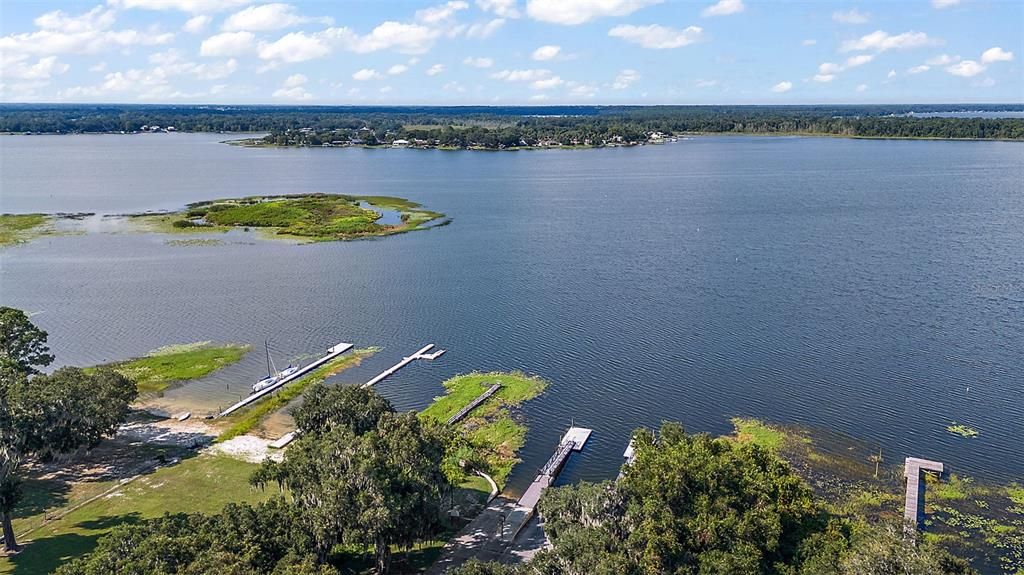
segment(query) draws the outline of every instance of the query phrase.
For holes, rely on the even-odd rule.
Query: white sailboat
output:
[[[268,376],[257,381],[252,387],[252,393],[257,393],[274,385],[282,380],[298,371],[299,367],[289,365],[284,371],[277,372],[270,355],[268,342],[265,339],[265,347],[268,372]]]

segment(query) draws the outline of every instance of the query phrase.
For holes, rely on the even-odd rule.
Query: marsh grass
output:
[[[51,220],[49,216],[42,214],[0,214],[0,246],[4,246],[27,242],[38,236],[52,233]]]
[[[165,390],[174,383],[197,379],[207,376],[215,371],[240,360],[249,350],[251,346],[240,344],[214,345],[209,341],[163,347],[152,351],[144,357],[104,365],[135,381],[140,393],[155,393]]]

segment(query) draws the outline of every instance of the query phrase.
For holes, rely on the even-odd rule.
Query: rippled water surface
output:
[[[362,381],[429,342],[451,350],[436,362],[416,362],[377,387],[401,409],[421,408],[442,391],[441,380],[465,371],[522,369],[550,379],[550,391],[524,408],[531,432],[512,486],[527,484],[570,422],[596,429],[591,445],[568,468],[567,479],[613,476],[632,428],[677,419],[694,431],[726,432],[734,414],[829,427],[882,445],[890,462],[911,455],[944,460],[955,470],[1002,479],[1024,476],[1024,150],[1021,144],[785,138],[707,137],[643,148],[503,153],[344,149],[245,149],[221,144],[217,135],[0,137],[0,212],[121,212],[176,208],[190,201],[255,194],[333,192],[404,196],[455,218],[450,226],[372,241],[294,245],[233,231],[217,246],[173,246],[168,236],[112,233],[47,238],[0,251],[1,303],[33,311],[62,364],[89,364],[129,357],[166,344],[203,340],[261,342],[268,337],[279,363],[314,355],[340,341],[386,348],[340,381]],[[236,400],[261,373],[263,357],[256,353],[218,375],[169,392],[162,402],[208,411]],[[978,428],[981,437],[967,441],[944,430],[953,420]]]

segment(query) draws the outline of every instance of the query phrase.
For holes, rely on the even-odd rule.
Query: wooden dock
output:
[[[324,356],[308,365],[301,368],[293,374],[287,377],[283,378],[272,386],[252,394],[236,403],[220,413],[216,417],[224,417],[239,409],[257,401],[273,393],[285,385],[302,377],[326,363],[353,348],[353,344],[345,343],[340,343],[328,349],[328,353]]]
[[[553,483],[571,454],[582,449],[592,433],[592,429],[572,427],[565,434],[555,452],[541,468],[539,473],[530,486],[517,503],[505,522],[502,531],[502,539],[507,542],[511,542],[533,516],[538,502],[544,490]]]
[[[472,401],[465,407],[447,420],[446,425],[450,425],[462,419],[470,412],[490,397],[500,389],[501,385],[500,383],[496,383],[486,390],[478,397]]]
[[[936,473],[941,477],[945,472],[943,463],[934,461],[911,457],[907,457],[905,461],[905,471],[906,485],[904,519],[909,529],[916,530],[924,520],[924,513],[925,483],[923,477],[924,472]]]
[[[432,353],[426,353],[430,350],[435,347],[435,344],[428,344],[413,354],[404,358],[399,362],[390,368],[382,372],[361,386],[363,388],[369,388],[383,380],[396,372],[413,361],[420,359],[432,360],[437,358],[444,354],[446,350],[437,350]]]

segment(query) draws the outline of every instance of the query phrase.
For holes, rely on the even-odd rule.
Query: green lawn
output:
[[[518,461],[517,452],[524,445],[527,428],[513,416],[512,408],[540,394],[547,384],[542,378],[518,372],[475,373],[457,376],[444,382],[446,395],[435,399],[433,403],[420,413],[421,417],[444,423],[495,383],[502,383],[501,388],[458,423],[473,447],[487,463],[486,471],[499,486],[503,485],[513,467]]]
[[[235,344],[212,345],[209,341],[190,344],[169,346],[152,351],[144,357],[108,364],[104,367],[110,367],[127,377],[135,380],[140,393],[150,393],[163,391],[175,382],[198,379],[226,366],[239,361],[250,349],[249,345]]]
[[[730,419],[734,426],[737,439],[742,442],[750,442],[761,446],[773,452],[777,452],[784,444],[786,439],[786,435],[784,431],[756,419],[744,418],[737,417]]]
[[[29,575],[48,573],[67,560],[89,552],[101,535],[118,525],[160,516],[166,512],[217,512],[228,502],[254,502],[268,498],[272,492],[255,491],[248,485],[248,478],[257,465],[219,455],[204,454],[158,470],[135,480],[114,493],[102,497],[30,533],[21,543],[27,544],[22,552],[12,558],[0,558],[0,574]],[[115,485],[116,480],[90,486],[91,494],[98,494]],[[15,522],[17,532],[21,533],[34,519],[28,516]]]
[[[8,245],[25,242],[48,231],[46,226],[49,222],[49,217],[43,214],[0,214],[0,246]]]

